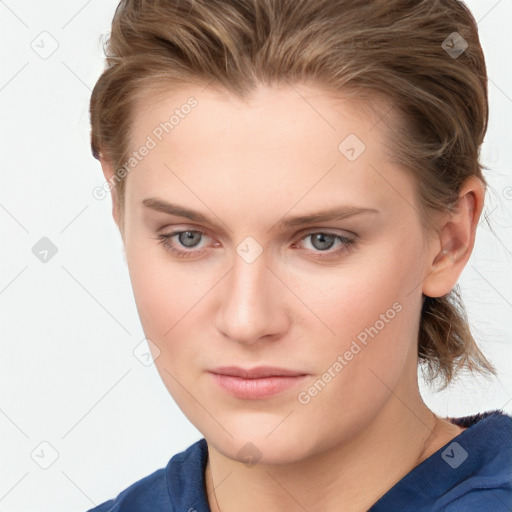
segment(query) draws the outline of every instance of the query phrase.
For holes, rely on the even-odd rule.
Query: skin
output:
[[[476,226],[483,206],[484,190],[481,181],[472,177],[463,185],[456,210],[432,217],[436,229],[426,234],[419,219],[413,177],[388,162],[382,140],[386,124],[360,112],[354,104],[314,86],[294,85],[261,86],[251,101],[243,102],[225,93],[193,85],[138,104],[133,125],[133,149],[140,147],[155,128],[192,95],[199,103],[127,176],[123,240],[137,308],[145,334],[153,343],[152,350],[161,378],[182,411],[208,441],[208,463],[204,477],[211,511],[365,511],[402,477],[463,430],[436,415],[422,402],[417,383],[417,334],[423,295],[440,296],[452,290],[472,251]],[[305,383],[264,400],[243,400],[229,396],[217,386],[207,370],[222,365],[236,365],[249,368],[265,364],[308,373]],[[372,326],[397,302],[402,309],[305,405],[297,397],[319,379],[365,328]],[[276,224],[283,218],[345,205],[373,208],[379,212],[279,229]],[[146,208],[141,201],[152,196],[200,212],[212,222],[195,221]],[[207,233],[188,248],[175,236],[170,243],[193,255],[184,259],[171,253],[158,241],[158,234],[199,229]],[[352,132],[367,146],[364,152],[352,163],[337,149],[341,141]],[[261,246],[262,254],[250,264],[236,253],[237,246],[249,235]],[[351,247],[334,238],[326,248],[315,242],[314,232],[357,237]],[[243,462],[238,452],[245,446],[257,460],[254,466]],[[115,187],[112,191],[114,220],[121,226]],[[113,169],[102,160],[106,180],[112,177]]]

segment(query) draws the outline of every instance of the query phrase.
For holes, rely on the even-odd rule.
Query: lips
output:
[[[210,370],[211,373],[215,373],[221,375],[225,375],[250,379],[269,377],[295,377],[303,375],[307,375],[303,372],[295,371],[287,369],[274,367],[264,366],[257,367],[250,369],[246,369],[234,366],[227,366]]]
[[[282,368],[270,367],[260,367],[249,369],[231,366],[229,367],[222,367],[209,371],[218,386],[224,391],[235,398],[247,400],[252,399],[265,399],[290,389],[303,381],[308,375],[301,372]]]

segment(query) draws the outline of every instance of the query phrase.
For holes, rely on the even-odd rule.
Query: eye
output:
[[[301,241],[309,239],[312,247],[312,251],[322,257],[324,256],[322,252],[329,256],[337,255],[350,249],[355,244],[355,238],[348,237],[338,234],[319,231],[320,232],[311,232],[300,238]],[[331,250],[335,245],[337,241],[338,243],[337,249]],[[294,244],[295,247],[298,244]]]
[[[178,241],[186,247],[188,248],[195,247],[200,240],[203,233],[196,231],[184,231],[176,234]]]
[[[202,237],[207,236],[205,232],[198,230],[187,230],[183,231],[176,231],[166,234],[162,234],[157,237],[162,245],[170,252],[180,257],[185,257],[197,255],[203,252],[203,250],[183,250],[183,248],[188,249],[196,249]],[[172,242],[174,238],[176,241]]]

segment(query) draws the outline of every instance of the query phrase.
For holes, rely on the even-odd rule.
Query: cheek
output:
[[[196,385],[200,374],[200,369],[204,367],[203,354],[200,344],[204,342],[205,334],[204,319],[199,318],[201,307],[201,300],[212,286],[205,277],[201,282],[191,283],[191,272],[186,272],[178,265],[165,261],[165,253],[162,248],[163,256],[159,255],[159,250],[151,249],[145,251],[140,247],[126,253],[134,296],[139,316],[146,338],[152,341],[150,345],[156,368],[165,386],[182,411],[194,424],[204,420],[201,415],[201,411],[190,398],[190,394],[197,395]],[[146,256],[153,253],[152,258]]]
[[[163,355],[171,350],[177,353],[181,345],[178,341],[184,337],[181,331],[185,328],[189,329],[194,317],[195,307],[208,290],[208,282],[201,283],[196,273],[185,271],[185,266],[170,262],[163,248],[157,245],[157,241],[151,240],[146,243],[142,240],[126,247],[126,253],[131,283],[138,312],[145,335],[159,347]]]
[[[317,315],[322,322],[312,316],[306,329],[322,334],[315,336],[314,359],[319,372],[330,371],[336,375],[329,387],[337,392],[328,398],[356,406],[357,397],[364,392],[376,398],[372,385],[382,388],[383,384],[378,382],[378,378],[391,385],[397,381],[407,363],[407,357],[414,352],[421,307],[421,293],[417,292],[421,277],[418,251],[413,249],[406,253],[400,249],[400,243],[381,245],[381,249],[373,252],[371,258],[357,260],[357,255],[352,259],[353,264],[316,275],[314,280],[315,286],[311,287],[311,278],[301,280],[297,292]],[[325,393],[326,400],[330,393]]]
[[[314,360],[317,374],[300,390],[301,394],[297,398],[297,417],[306,423],[315,417],[319,436],[327,443],[342,432],[348,436],[356,433],[360,425],[368,424],[386,402],[404,374],[412,375],[416,373],[415,358],[418,320],[421,307],[421,297],[417,300],[406,294],[410,291],[409,279],[402,279],[399,273],[382,275],[378,272],[369,270],[355,278],[340,279],[340,284],[344,283],[347,288],[339,288],[332,283],[329,294],[323,298],[323,303],[317,303],[318,311],[322,311],[325,322],[336,333],[315,337],[315,346],[311,348],[310,360]],[[338,411],[334,420],[333,411]],[[315,330],[321,332],[321,326]]]
[[[380,244],[359,253],[354,253],[340,266],[317,270],[314,274],[298,273],[289,273],[287,282],[292,283],[295,292],[317,317],[318,331],[327,342],[331,343],[337,339],[341,344],[356,337],[361,333],[364,340],[364,332],[376,324],[379,331],[391,331],[388,326],[400,324],[406,315],[397,313],[397,309],[403,309],[407,303],[414,301],[416,296],[420,296],[418,285],[421,281],[421,267],[419,263],[419,251],[409,248],[405,253],[400,247],[400,238],[391,243]],[[307,318],[314,319],[313,314],[307,314]],[[416,304],[410,314],[415,315]],[[312,328],[311,320],[308,328]]]

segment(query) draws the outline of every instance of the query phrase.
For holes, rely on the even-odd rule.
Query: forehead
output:
[[[313,137],[323,132],[329,133],[338,132],[335,138],[340,136],[351,123],[362,131],[369,128],[375,138],[383,126],[382,124],[375,129],[384,116],[389,119],[393,116],[390,101],[381,95],[374,94],[370,101],[366,101],[353,94],[343,94],[318,86],[280,82],[269,85],[260,85],[246,98],[242,98],[224,89],[198,85],[178,86],[171,89],[160,88],[141,92],[134,103],[131,136],[131,143],[136,144],[141,137],[156,130],[155,136],[159,138],[158,126],[169,121],[172,126],[163,132],[164,137],[173,131],[173,140],[191,124],[200,124],[204,132],[211,132],[208,136],[220,133],[224,125],[236,126],[239,133],[243,135],[240,129],[253,129],[253,135],[265,127],[268,138],[278,135],[284,136],[288,133],[295,137],[301,127],[303,135]],[[181,123],[190,115],[192,121]],[[174,129],[181,125],[180,131]]]
[[[181,196],[197,205],[199,197],[207,197],[220,204],[228,197],[234,202],[251,203],[257,207],[273,204],[284,210],[300,200],[312,207],[320,206],[327,200],[354,204],[372,201],[374,206],[395,200],[398,192],[409,196],[413,189],[410,177],[389,163],[383,133],[388,124],[379,121],[379,114],[364,102],[333,94],[323,89],[302,85],[280,85],[260,87],[249,100],[241,100],[226,92],[207,87],[191,86],[144,98],[134,110],[131,149],[137,151],[145,145],[152,147],[139,162],[127,181],[127,194],[139,201],[148,195]],[[383,111],[390,107],[377,97],[375,103]],[[385,178],[395,185],[390,187]]]

